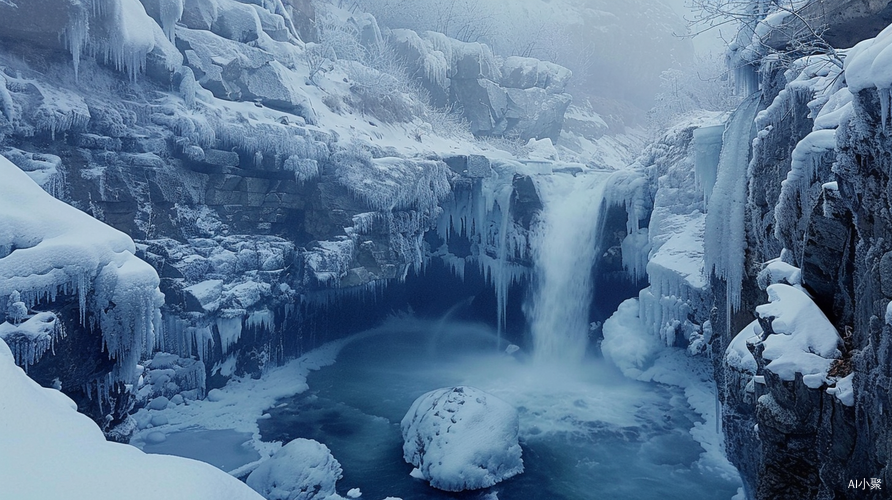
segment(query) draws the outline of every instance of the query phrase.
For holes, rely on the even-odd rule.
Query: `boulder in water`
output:
[[[459,491],[485,488],[523,472],[522,450],[518,442],[518,414],[512,406],[496,397],[471,387],[460,386],[434,390],[423,395],[415,401],[401,423],[404,459],[418,468],[413,475],[420,475],[434,487],[445,491]]]
[[[324,499],[336,494],[335,484],[342,475],[341,465],[331,454],[327,446],[312,440],[298,438],[288,443],[272,457],[258,466],[248,477],[246,484],[269,500],[303,500]]]

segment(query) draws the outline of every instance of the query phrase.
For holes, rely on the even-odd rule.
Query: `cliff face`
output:
[[[78,296],[63,288],[50,299],[27,303],[29,310],[55,310],[66,332],[54,351],[31,363],[30,375],[44,385],[60,384],[107,432],[120,425],[118,438],[126,440],[133,400],[181,394],[196,398],[234,375],[259,375],[267,365],[299,354],[337,336],[363,328],[413,301],[405,297],[420,280],[409,272],[425,273],[431,261],[471,284],[462,291],[478,296],[476,310],[493,301],[484,317],[500,324],[522,323],[519,302],[531,268],[527,237],[541,204],[532,177],[541,170],[550,172],[558,153],[546,138],[512,154],[478,142],[451,117],[426,106],[364,55],[385,42],[373,17],[336,10],[324,13],[328,37],[353,33],[355,38],[325,39],[311,2],[303,1],[154,0],[70,1],[62,8],[52,2],[0,2],[0,152],[52,195],[130,236],[136,243],[134,254],[155,268],[164,297],[161,319],[152,321],[156,350],[166,354],[154,360],[148,353],[133,375],[108,378],[118,367],[101,342],[102,328],[94,310],[79,314]],[[569,95],[562,93],[570,72],[559,66],[527,58],[496,67],[489,48],[427,33],[423,48],[449,80],[468,80],[484,86],[494,101],[480,104],[481,117],[506,126],[486,134],[514,133],[525,138],[562,136],[577,145],[577,155],[607,156],[602,167],[621,167],[641,138],[613,139],[598,147],[601,127],[584,133],[560,133]],[[603,124],[598,117],[578,112],[580,120]],[[142,382],[137,391],[128,392],[122,383]],[[521,342],[523,329],[517,327],[510,340]],[[0,308],[0,325],[12,317]]]
[[[889,478],[888,455],[890,421],[883,409],[888,403],[889,341],[888,306],[892,290],[886,270],[889,259],[889,147],[884,90],[881,81],[864,82],[858,47],[846,54],[845,70],[823,55],[797,61],[783,74],[779,69],[762,75],[762,113],[758,116],[748,182],[746,260],[740,312],[727,311],[720,293],[716,294],[717,336],[713,349],[730,457],[741,471],[753,498],[860,498],[864,488],[855,489],[849,481],[875,478],[886,484]],[[838,335],[836,349],[823,360],[824,370],[816,380],[799,364],[792,375],[782,376],[766,346],[787,324],[762,305],[772,298],[771,283],[801,287]],[[726,284],[714,279],[712,288],[718,291]],[[871,39],[859,46],[864,50],[877,42]]]

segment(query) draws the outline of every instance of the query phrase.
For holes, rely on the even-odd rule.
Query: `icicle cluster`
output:
[[[127,73],[132,81],[145,69],[147,55],[158,47],[167,59],[168,68],[174,69],[182,63],[182,57],[172,44],[174,27],[183,10],[183,0],[160,0],[160,15],[164,30],[149,16],[140,0],[71,0],[72,6],[64,35],[67,47],[71,54],[76,77],[79,71],[81,55],[86,54],[99,57],[103,62],[111,64],[118,70]]]
[[[513,190],[512,181],[513,173],[521,166],[512,162],[495,161],[493,165],[493,175],[482,179],[474,188],[457,191],[442,205],[443,211],[437,220],[437,235],[447,243],[455,236],[467,238],[474,249],[470,257],[457,257],[448,253],[445,247],[438,250],[435,255],[451,268],[454,275],[463,279],[466,265],[470,261],[476,263],[488,283],[494,287],[497,301],[497,321],[500,332],[505,326],[508,290],[511,286],[529,278],[529,270],[519,262],[528,259],[530,252],[525,232],[516,226],[510,215],[510,203]]]
[[[621,244],[622,251],[623,267],[635,281],[645,277],[650,245],[648,229],[639,227],[640,221],[645,218],[652,208],[647,190],[648,184],[647,176],[641,171],[632,169],[615,172],[610,178],[608,191],[605,195],[606,202],[611,206],[623,206],[627,212],[626,235]]]
[[[40,360],[46,351],[53,349],[56,342],[65,336],[61,321],[53,312],[41,312],[27,317],[27,309],[25,309],[26,317],[21,321],[11,321],[10,315],[7,313],[7,321],[0,324],[0,339],[4,340],[14,355],[16,364],[22,367],[27,371],[28,367]],[[24,309],[24,303],[16,302],[20,304]]]
[[[132,382],[137,361],[153,348],[155,330],[161,323],[160,312],[163,296],[158,288],[160,280],[152,267],[135,257],[135,245],[128,236],[51,197],[32,181],[27,175],[4,158],[0,156],[0,204],[5,220],[0,229],[0,296],[8,296],[15,291],[21,292],[21,299],[29,309],[41,302],[54,302],[59,295],[77,295],[82,323],[86,320],[88,308],[101,330],[104,344],[110,356],[117,361],[114,379]]]

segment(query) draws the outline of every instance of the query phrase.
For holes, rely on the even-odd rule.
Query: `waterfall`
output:
[[[591,273],[598,248],[597,240],[601,219],[600,214],[608,172],[590,172],[572,176],[564,173],[537,177],[537,186],[543,207],[538,224],[531,236],[531,244],[535,266],[533,292],[526,308],[534,343],[534,358],[537,362],[556,363],[578,363],[584,356],[588,340],[589,324],[589,310],[593,295]]]

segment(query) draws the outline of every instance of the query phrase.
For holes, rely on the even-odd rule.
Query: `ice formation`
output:
[[[481,172],[479,183],[471,189],[456,190],[441,206],[442,212],[436,222],[437,235],[447,243],[454,237],[466,237],[475,249],[470,256],[459,257],[449,254],[447,246],[435,250],[434,254],[450,267],[455,275],[463,279],[466,264],[476,264],[487,281],[495,290],[497,302],[497,327],[499,332],[504,331],[508,291],[510,287],[528,278],[529,270],[518,262],[528,258],[529,246],[525,231],[518,228],[510,213],[513,175],[522,167],[518,162],[499,160],[492,163],[492,172]]]
[[[13,354],[16,364],[26,369],[40,359],[46,351],[53,349],[55,342],[65,335],[59,318],[53,312],[41,312],[27,317],[27,310],[22,302],[16,302],[15,305],[20,305],[24,310],[26,319],[21,322],[11,321],[10,314],[7,312],[7,321],[0,324],[0,339],[5,340]]]
[[[59,295],[76,294],[79,300],[81,321],[86,322],[88,310],[91,320],[100,327],[109,356],[117,360],[116,377],[131,382],[138,360],[153,349],[156,329],[161,325],[160,307],[163,302],[158,275],[152,267],[135,257],[135,245],[128,236],[65,204],[46,193],[23,172],[4,158],[0,156],[0,175],[5,179],[0,185],[0,205],[4,214],[4,224],[0,225],[0,297],[8,297],[17,291],[29,309],[40,303],[53,302]]]
[[[98,56],[106,62],[114,65],[116,69],[126,72],[133,81],[145,68],[147,55],[159,45],[164,53],[174,55],[174,60],[167,61],[168,67],[173,69],[180,65],[182,60],[178,52],[171,44],[172,37],[166,34],[148,14],[139,0],[75,0],[66,33],[66,40],[74,62],[75,72],[78,72],[80,58],[83,52]],[[176,16],[177,10],[182,13],[182,1],[168,0],[163,3],[162,11],[165,20],[169,21]]]
[[[603,340],[601,344],[601,350],[605,358],[611,362],[621,370],[623,374],[630,378],[637,378],[651,365],[662,347],[657,337],[652,334],[639,316],[639,306],[638,299],[628,299],[621,304],[616,312],[603,323]]]
[[[485,488],[523,472],[522,452],[518,440],[518,412],[506,402],[474,388],[462,386],[435,390],[418,397],[400,423],[404,442],[403,451],[405,460],[418,468],[419,472],[433,487],[448,491],[461,491]]]
[[[368,159],[359,156],[351,158],[347,157],[337,164],[336,174],[340,182],[360,199],[376,210],[388,211],[396,209],[408,209],[413,208],[434,214],[439,203],[451,190],[450,180],[452,172],[441,162],[417,160],[391,157],[387,158]]]
[[[752,132],[753,124],[760,102],[759,94],[747,99],[734,113],[725,128],[722,151],[717,169],[717,176],[707,208],[705,238],[705,260],[707,272],[726,281],[729,311],[739,309],[744,267],[744,257],[746,248],[745,219],[745,211],[747,187],[747,175],[752,143]]]
[[[862,41],[849,50],[844,65],[845,79],[850,92],[854,94],[868,88],[876,88],[880,97],[882,108],[880,113],[884,129],[890,117],[890,101],[892,93],[892,50],[892,26],[888,26],[874,38]]]
[[[501,72],[491,49],[485,44],[474,42],[470,43],[457,40],[438,32],[428,31],[423,33],[421,37],[430,43],[433,50],[441,52],[449,64],[449,70],[454,73],[446,76],[453,76],[463,58],[469,58],[477,62],[480,67],[480,77],[496,81],[501,77]]]
[[[704,202],[708,203],[710,197],[717,178],[717,170],[722,148],[724,127],[719,125],[716,126],[700,127],[694,130],[693,135],[692,147],[695,152],[694,162],[697,181],[704,194]]]
[[[269,459],[260,464],[246,479],[246,484],[269,500],[324,500],[336,494],[335,485],[342,475],[341,466],[325,445],[312,440],[298,438],[286,444]]]
[[[422,38],[414,31],[406,29],[396,29],[391,31],[391,37],[395,42],[405,44],[409,46],[418,54],[419,58],[416,64],[423,69],[423,75],[426,79],[442,88],[447,88],[447,75],[450,63],[443,52],[439,50],[435,50],[431,42]]]

